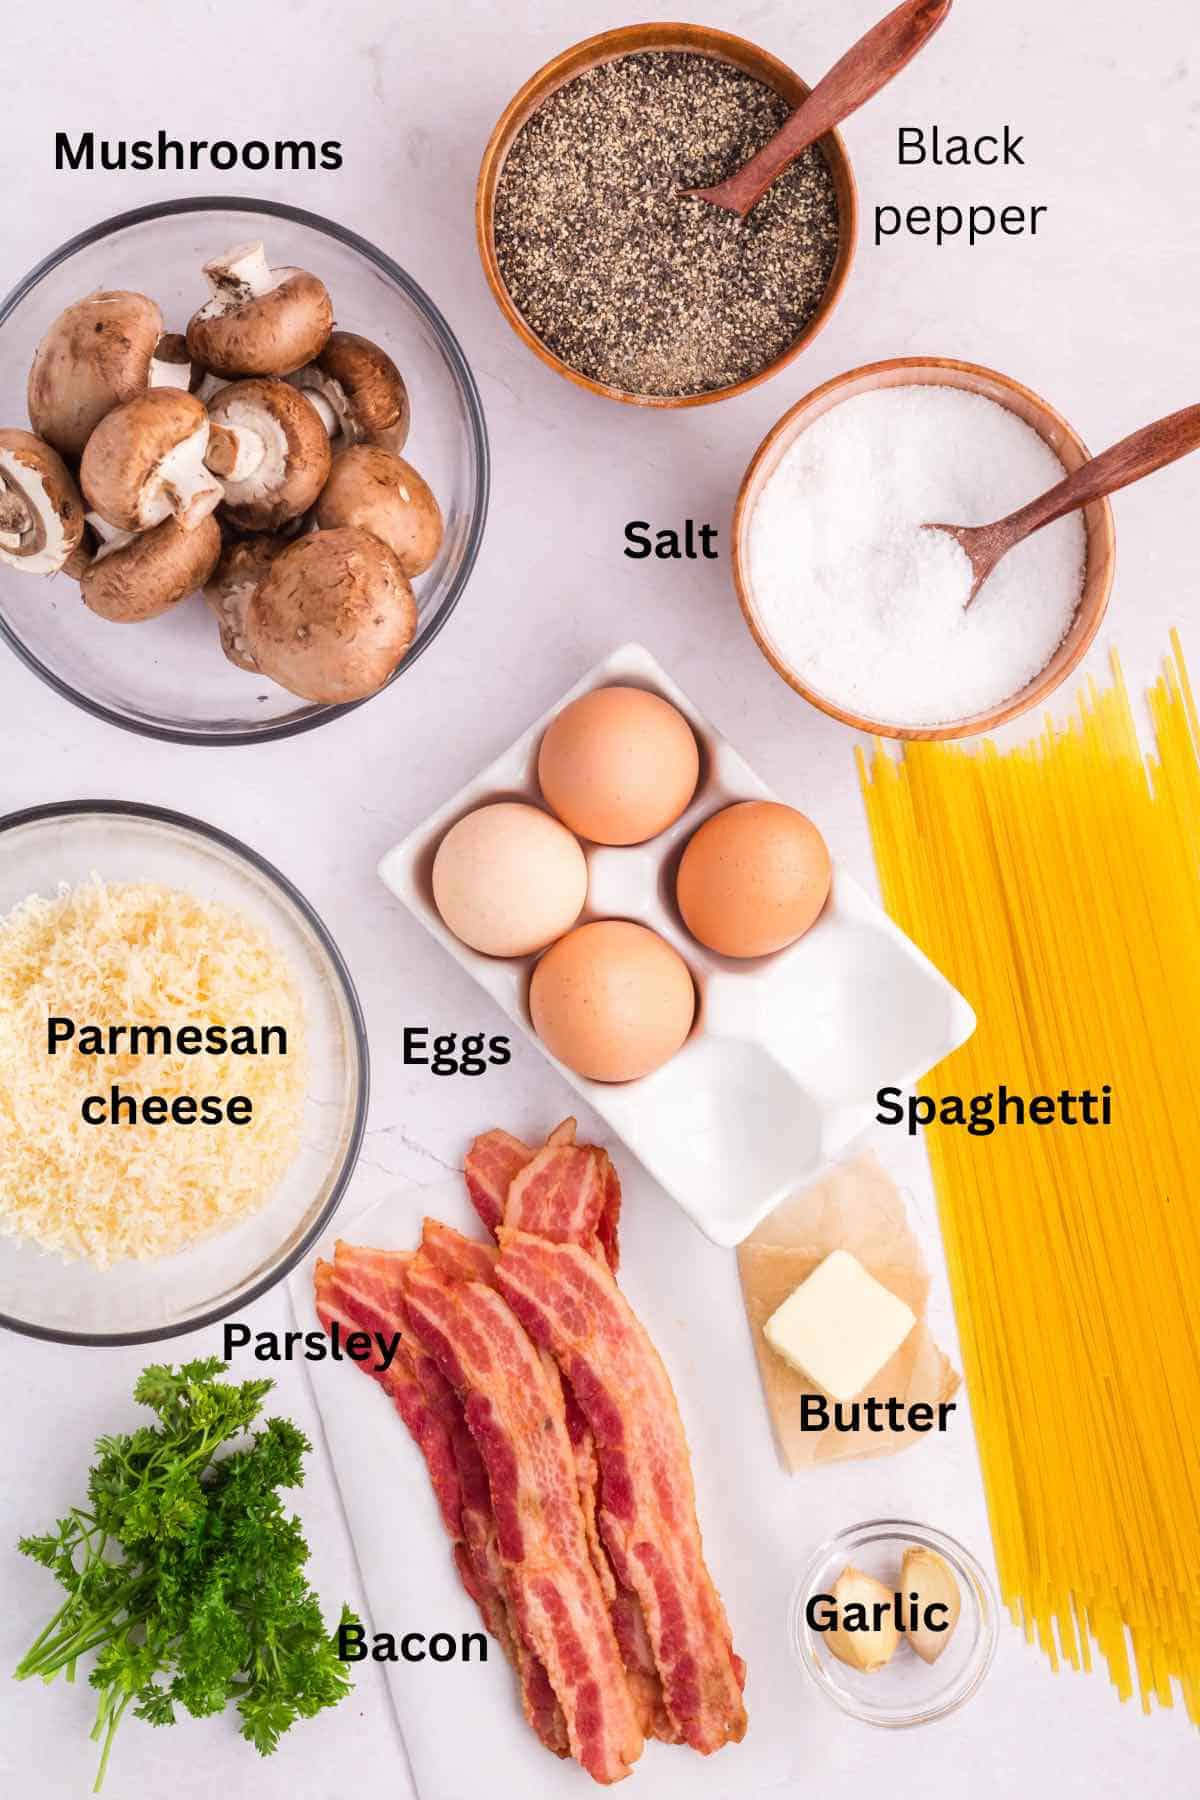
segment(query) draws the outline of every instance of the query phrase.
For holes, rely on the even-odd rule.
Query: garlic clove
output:
[[[944,1651],[957,1624],[961,1608],[961,1594],[955,1575],[947,1562],[937,1552],[922,1546],[910,1546],[905,1552],[902,1562],[901,1585],[906,1606],[906,1617],[912,1617],[911,1605],[914,1601],[918,1625],[905,1627],[905,1634],[913,1650],[927,1664],[933,1664]],[[946,1607],[946,1611],[936,1617],[945,1621],[943,1628],[925,1623],[930,1606]]]
[[[846,1665],[868,1674],[888,1664],[898,1645],[900,1635],[895,1619],[895,1594],[873,1577],[848,1565],[834,1584],[832,1592],[837,1609],[838,1626],[828,1632],[826,1643],[831,1654]]]

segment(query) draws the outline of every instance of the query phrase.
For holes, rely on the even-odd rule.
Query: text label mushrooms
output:
[[[80,473],[81,485],[90,507],[111,525],[133,532],[149,529],[174,515],[185,529],[192,529],[222,501],[224,491],[205,466],[210,421],[198,398],[175,388],[153,388],[110,411],[100,423],[85,446]]]
[[[178,337],[164,336],[162,312],[153,300],[134,292],[119,290],[95,293],[67,308],[51,326],[38,346],[28,382],[27,405],[33,430],[68,459],[77,460],[93,430],[110,410],[153,386],[189,386],[190,370],[178,369]]]
[[[410,426],[410,402],[404,378],[390,356],[372,341],[351,332],[334,331],[320,355],[289,378],[293,384],[305,392],[324,422],[336,450],[361,442],[369,442],[397,452],[403,450]]]
[[[272,531],[305,513],[316,500],[330,472],[331,452],[325,428],[305,396],[283,382],[254,379],[234,383],[221,390],[208,411],[212,430],[207,464],[223,481],[226,515],[237,528],[253,531]]]
[[[439,504],[425,481],[408,462],[388,450],[363,443],[339,452],[333,459],[332,471],[318,501],[316,518],[320,530],[354,526],[372,532],[392,549],[409,579],[424,573],[434,562],[442,542],[444,527]]]
[[[384,543],[363,530],[344,529],[317,532],[293,543],[279,555],[252,597],[245,616],[248,654],[263,673],[300,697],[319,703],[338,704],[365,698],[384,685],[409,647],[416,629],[417,611],[411,588],[395,556]]]
[[[227,544],[216,568],[204,588],[205,599],[218,620],[222,648],[229,661],[248,672],[256,672],[257,665],[250,653],[246,635],[246,614],[250,602],[272,564],[286,546],[286,540],[274,535],[258,535]]]
[[[207,370],[225,377],[291,374],[320,354],[332,330],[332,303],[323,282],[306,271],[289,267],[270,269],[261,242],[240,245],[203,266],[213,291],[210,300],[194,315],[188,327],[187,342],[192,358]]]
[[[56,451],[38,437],[21,429],[0,429],[0,559],[22,572],[48,576],[63,568],[78,549],[84,536],[84,503],[72,475]]]
[[[138,623],[157,616],[202,587],[211,576],[221,554],[221,530],[211,513],[192,530],[185,530],[174,517],[138,535],[116,531],[93,517],[91,523],[104,541],[81,579],[82,598],[91,611],[116,623]]]

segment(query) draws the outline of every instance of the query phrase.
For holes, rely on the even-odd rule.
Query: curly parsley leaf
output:
[[[80,1656],[97,1653],[89,1680],[99,1695],[93,1735],[103,1746],[95,1792],[100,1790],[117,1726],[127,1709],[153,1726],[174,1724],[179,1707],[196,1717],[216,1714],[236,1700],[242,1736],[267,1755],[296,1718],[310,1718],[345,1697],[351,1683],[303,1570],[310,1554],[298,1519],[285,1511],[280,1492],[301,1486],[310,1443],[291,1421],[270,1417],[245,1441],[273,1384],[268,1379],[231,1384],[219,1358],[173,1366],[151,1365],[138,1377],[133,1396],[152,1411],[158,1423],[98,1440],[87,1484],[87,1506],[75,1508],[50,1532],[20,1539],[19,1549],[55,1576],[67,1597],[17,1668],[17,1679],[72,1674]],[[342,1624],[358,1623],[343,1606]]]

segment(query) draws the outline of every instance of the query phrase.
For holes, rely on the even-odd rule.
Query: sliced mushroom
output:
[[[363,530],[341,529],[314,533],[290,545],[277,557],[247,606],[245,638],[249,655],[261,672],[302,698],[327,705],[363,699],[383,686],[406,653],[416,630],[417,612],[412,590],[393,552],[381,541]]]
[[[97,292],[67,308],[50,327],[39,344],[28,381],[27,402],[33,430],[69,460],[78,458],[95,427],[111,409],[144,391],[150,384],[151,365],[163,331],[163,317],[156,303],[144,295],[124,290]]]
[[[316,500],[330,472],[331,451],[323,425],[305,396],[281,381],[254,379],[233,383],[221,390],[209,410],[212,437],[207,455],[209,468],[222,478],[226,513],[237,528],[254,531],[273,531],[306,512]]]
[[[195,528],[223,499],[222,487],[205,466],[210,421],[198,398],[175,388],[153,388],[111,410],[93,432],[84,449],[80,473],[81,485],[90,507],[111,525],[133,532],[149,529],[174,515],[186,531]]]
[[[445,529],[439,505],[428,485],[411,464],[390,451],[371,444],[359,444],[340,451],[334,458],[331,472],[317,503],[316,517],[319,530],[351,526],[372,532],[394,551],[406,576],[411,579],[425,572],[436,559]]]
[[[384,350],[366,338],[348,332],[334,331],[320,355],[288,379],[306,393],[324,422],[336,450],[364,440],[398,452],[403,449],[410,427],[410,404],[406,385],[398,367]]]
[[[15,428],[0,430],[0,561],[27,574],[50,575],[65,567],[79,549],[84,535],[84,503],[73,477],[58,453],[34,434]]]
[[[275,535],[257,535],[227,544],[215,569],[204,588],[205,599],[218,619],[222,649],[229,660],[246,671],[256,672],[257,665],[250,653],[246,635],[246,614],[250,601],[275,560],[287,546],[285,540]]]
[[[115,623],[137,623],[156,617],[202,587],[210,579],[221,553],[221,530],[211,513],[192,530],[185,530],[176,518],[168,518],[150,529],[136,534],[111,529],[106,522],[90,515],[89,521],[104,540],[81,580],[82,598],[91,611]]]
[[[226,377],[291,374],[320,354],[332,330],[332,303],[323,282],[309,272],[291,267],[270,269],[261,242],[242,244],[203,266],[213,294],[188,324],[187,341],[191,356],[207,370]]]

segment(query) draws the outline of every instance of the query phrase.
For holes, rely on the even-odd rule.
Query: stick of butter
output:
[[[763,1330],[768,1343],[790,1366],[836,1401],[848,1401],[864,1389],[899,1348],[917,1321],[910,1307],[875,1279],[851,1253],[838,1249],[829,1254],[768,1319]]]

